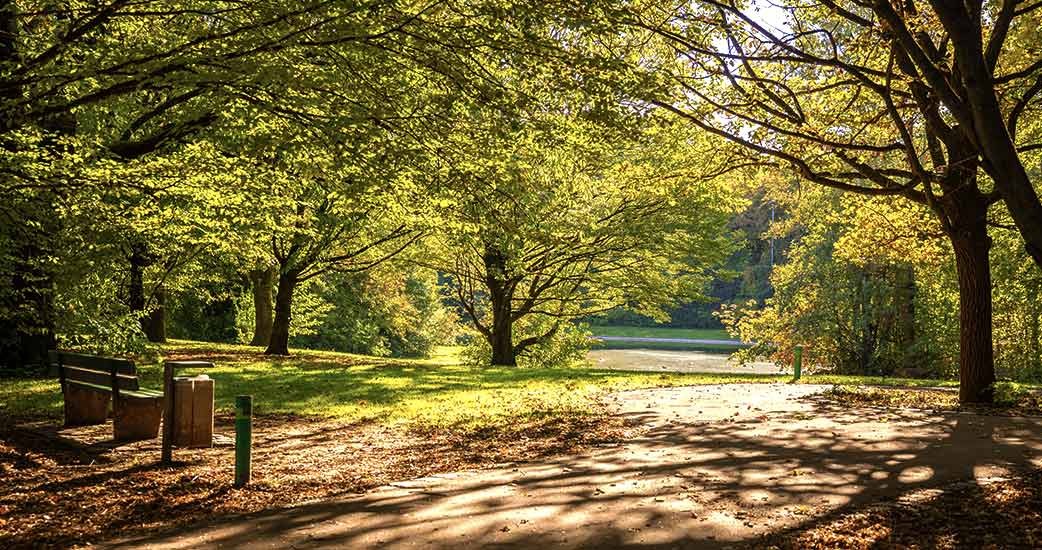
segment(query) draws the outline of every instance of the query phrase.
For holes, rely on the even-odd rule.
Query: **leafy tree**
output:
[[[916,2],[864,4],[814,0],[756,11],[735,3],[711,0],[675,9],[658,6],[620,16],[629,29],[658,37],[660,48],[643,64],[683,89],[680,95],[658,98],[655,103],[708,132],[731,141],[765,163],[791,168],[806,182],[870,196],[896,196],[930,208],[955,250],[961,310],[960,399],[965,402],[990,401],[994,370],[991,328],[992,305],[987,216],[989,206],[1002,199],[1009,207],[1032,255],[1041,261],[1042,225],[1038,201],[1023,168],[1025,155],[1035,147],[1016,134],[1022,115],[1037,108],[1039,63],[1017,48],[1037,27],[1037,6],[1018,9],[1015,2],[963,4],[934,2],[929,9]],[[994,22],[988,34],[982,30],[984,20]],[[992,178],[981,182],[980,170]]]
[[[3,295],[3,330],[19,362],[38,360],[45,348],[53,345],[56,241],[62,227],[61,212],[142,185],[116,177],[98,177],[99,170],[123,170],[113,165],[145,161],[156,167],[167,158],[167,174],[153,173],[142,191],[167,188],[185,168],[183,150],[205,143],[216,159],[235,159],[243,167],[270,161],[250,132],[237,132],[263,115],[287,121],[313,134],[312,144],[322,151],[324,141],[339,143],[338,135],[363,129],[387,131],[389,121],[425,120],[395,136],[415,146],[435,124],[431,114],[444,110],[439,97],[492,98],[499,83],[484,77],[474,44],[496,45],[501,51],[522,32],[516,27],[497,32],[509,10],[495,2],[477,2],[465,10],[449,3],[417,4],[266,0],[260,2],[163,0],[59,3],[25,0],[0,6],[0,134],[5,178],[0,183],[0,212],[11,243],[4,250],[3,273],[11,290]],[[143,315],[162,294],[142,290],[150,270],[181,260],[157,250],[165,246],[150,242],[151,233],[123,233],[136,285],[128,300]],[[126,197],[128,209],[150,204],[168,214],[179,207],[141,196]],[[173,192],[183,197],[191,186]]]
[[[726,219],[734,205],[692,167],[696,137],[663,123],[634,140],[609,139],[594,126],[573,118],[548,115],[514,123],[491,118],[486,132],[473,137],[465,159],[453,164],[454,176],[468,183],[443,200],[443,216],[447,221],[435,235],[429,264],[447,275],[453,297],[467,319],[487,342],[493,365],[517,365],[517,357],[552,339],[569,320],[623,306],[662,319],[667,308],[699,295],[717,264],[731,250],[725,229]],[[517,335],[517,326],[527,327],[529,331]]]
[[[799,236],[788,252],[788,262],[774,268],[771,278],[776,292],[762,305],[754,302],[725,308],[721,315],[726,325],[745,340],[758,343],[742,356],[769,355],[784,365],[791,361],[794,346],[803,345],[807,363],[834,371],[864,374],[932,374],[946,377],[957,358],[957,342],[947,329],[955,324],[951,314],[956,297],[947,288],[954,276],[949,253],[945,251],[938,226],[922,227],[923,208],[903,208],[890,197],[867,198],[826,189],[802,189],[797,197],[786,185],[771,190],[771,197],[784,207],[792,216],[775,224],[774,232],[796,232]]]
[[[274,237],[272,252],[278,264],[278,281],[271,337],[266,350],[267,354],[288,355],[288,342],[294,291],[299,284],[329,272],[361,272],[376,266],[398,254],[416,240],[419,235],[401,216],[388,209],[381,199],[368,198],[363,202],[356,197],[344,197],[319,187],[296,197],[295,211],[286,212],[289,228]]]
[[[5,332],[12,335],[11,348],[18,350],[17,362],[37,362],[45,348],[53,345],[55,276],[53,260],[64,224],[60,218],[67,209],[79,215],[105,195],[110,199],[141,184],[140,180],[109,177],[115,165],[156,156],[198,136],[200,131],[215,122],[229,81],[247,82],[249,59],[278,47],[269,40],[291,28],[286,12],[274,14],[273,5],[249,9],[229,3],[211,2],[189,7],[173,2],[141,3],[118,1],[102,4],[31,2],[6,2],[0,12],[4,43],[0,68],[4,75],[0,89],[0,132],[3,142],[5,177],[0,184],[0,211],[11,227],[33,228],[13,235],[10,278],[14,284],[9,299],[22,305],[20,315],[3,315]],[[137,282],[145,263],[151,263],[150,243],[134,242],[128,244]],[[137,284],[128,299],[138,311],[145,310],[145,294]],[[223,71],[197,70],[223,61]]]

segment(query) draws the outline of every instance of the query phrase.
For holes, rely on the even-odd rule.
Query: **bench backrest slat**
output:
[[[95,356],[75,353],[50,351],[50,354],[52,363],[61,365],[67,367],[77,367],[90,370],[106,372],[110,372],[114,369],[118,374],[129,375],[136,375],[136,371],[134,363],[128,359]]]
[[[62,365],[63,370],[66,382],[84,382],[104,386],[111,387],[112,383],[111,373]],[[139,384],[137,376],[117,374],[116,379],[119,389],[124,390],[139,390]]]

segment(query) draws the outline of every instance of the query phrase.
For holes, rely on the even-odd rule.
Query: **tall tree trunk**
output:
[[[144,270],[148,263],[143,245],[133,244],[128,258],[129,264],[129,276],[127,305],[132,312],[138,312],[143,316],[146,304],[143,279]],[[144,323],[142,319],[142,326],[144,331]]]
[[[517,361],[515,349],[513,342],[513,324],[511,318],[511,312],[509,308],[498,308],[493,305],[493,321],[491,335],[488,340],[492,349],[491,364],[502,366],[517,366]]]
[[[992,333],[992,290],[989,255],[991,240],[987,233],[986,216],[988,205],[982,196],[977,200],[961,200],[953,208],[952,225],[949,235],[955,254],[960,300],[960,403],[990,403],[993,399],[993,385],[995,378]],[[972,190],[965,190],[966,195],[979,193],[974,185]]]
[[[155,307],[150,310],[146,316],[142,318],[142,327],[148,340],[154,343],[161,343],[166,342],[166,338],[165,289],[160,287],[155,290]]]
[[[267,346],[270,342],[273,329],[273,307],[272,298],[275,275],[275,267],[253,270],[250,274],[252,288],[255,316],[254,330],[250,346]]]
[[[513,314],[512,303],[514,284],[507,275],[507,256],[493,245],[486,245],[483,261],[485,269],[485,281],[488,292],[492,315],[492,326],[488,340],[492,349],[491,364],[501,366],[517,366],[516,352],[513,342]]]
[[[293,294],[298,283],[298,273],[292,270],[284,272],[280,270],[275,301],[275,312],[270,339],[265,351],[266,355],[289,355],[288,347],[289,331],[291,319]]]

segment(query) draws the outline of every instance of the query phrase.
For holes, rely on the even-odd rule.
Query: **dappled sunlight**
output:
[[[933,477],[935,472],[930,466],[924,465],[918,465],[916,466],[908,467],[899,472],[897,479],[900,483],[912,484],[913,483],[922,483],[928,481]]]
[[[258,517],[247,531],[233,522],[206,527],[209,544],[233,545],[246,540],[321,540],[329,545],[400,547],[421,539],[434,548],[452,548],[463,536],[473,545],[584,547],[710,547],[809,524],[880,499],[916,494],[956,481],[1000,476],[1027,467],[1042,454],[1042,419],[991,417],[909,411],[892,415],[800,398],[820,387],[737,385],[632,391],[616,395],[619,411],[630,423],[643,426],[625,445],[592,449],[583,454],[482,472],[463,472],[394,484],[359,497],[274,512]],[[190,532],[169,539],[151,538],[147,542],[170,545],[195,540]],[[1004,434],[1016,433],[1020,441],[1004,441]]]
[[[195,355],[175,344],[174,352],[193,359],[211,359],[210,352],[222,354],[208,374],[216,380],[219,422],[230,423],[230,402],[237,393],[254,395],[257,428],[264,449],[254,457],[262,480],[256,486],[276,504],[282,491],[337,499],[262,515],[257,528],[218,524],[216,541],[232,546],[258,537],[301,537],[352,546],[407,545],[408,541],[430,540],[448,549],[461,535],[482,543],[528,546],[712,546],[800,526],[882,498],[933,489],[953,480],[998,478],[1042,462],[1041,419],[993,417],[842,403],[821,394],[822,386],[772,383],[773,377],[754,377],[755,384],[731,384],[746,378],[721,375],[618,372],[582,368],[474,368],[444,360],[340,360],[332,352],[269,360],[229,345]],[[483,472],[460,472],[398,482],[357,498],[349,490],[391,480],[357,473],[357,464],[385,463],[402,473],[459,469],[435,465],[501,463],[506,455],[517,464]],[[18,386],[59,402],[56,382],[36,381]],[[229,495],[213,490],[192,503],[199,510],[216,509]],[[593,433],[607,422],[621,429],[603,446]],[[488,448],[488,442],[506,438],[514,454]],[[409,440],[402,447],[386,446],[385,438]],[[582,441],[583,454],[561,455]],[[144,368],[146,379],[159,371],[154,366]],[[227,464],[209,475],[227,476]],[[92,446],[95,457],[111,450]]]

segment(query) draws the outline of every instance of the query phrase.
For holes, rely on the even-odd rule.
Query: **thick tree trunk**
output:
[[[275,312],[270,339],[265,351],[266,355],[289,355],[288,344],[293,295],[298,282],[298,273],[294,271],[284,272],[280,271],[275,302]]]
[[[501,366],[517,366],[516,351],[513,342],[513,313],[512,304],[514,284],[507,276],[507,257],[494,246],[487,245],[483,259],[485,270],[485,281],[489,296],[492,316],[492,325],[488,340],[492,349],[491,364]]]
[[[270,343],[273,327],[273,305],[272,301],[273,283],[275,276],[275,269],[271,267],[252,271],[249,276],[251,280],[255,315],[254,330],[250,345],[257,346],[266,346]]]
[[[149,311],[148,315],[142,318],[142,327],[148,340],[154,343],[162,343],[166,341],[165,290],[161,287],[156,289],[155,294],[155,307]]]
[[[158,343],[166,341],[165,316],[165,290],[161,287],[157,288],[155,292],[156,305],[152,310],[147,311],[148,302],[146,298],[144,283],[144,270],[153,263],[155,257],[149,253],[148,246],[140,242],[136,242],[131,245],[131,249],[128,259],[130,267],[127,304],[131,311],[138,313],[140,326],[148,341]]]
[[[982,200],[975,203],[960,205],[958,215],[953,217],[952,231],[949,235],[955,254],[960,300],[960,403],[990,403],[993,399],[993,386],[995,379],[992,333],[992,290],[989,255],[991,240],[987,233],[986,216],[987,204]]]
[[[509,311],[506,316],[494,317],[492,333],[488,339],[492,349],[491,364],[501,366],[516,366],[517,364],[515,349],[513,342],[512,323],[509,319]]]

